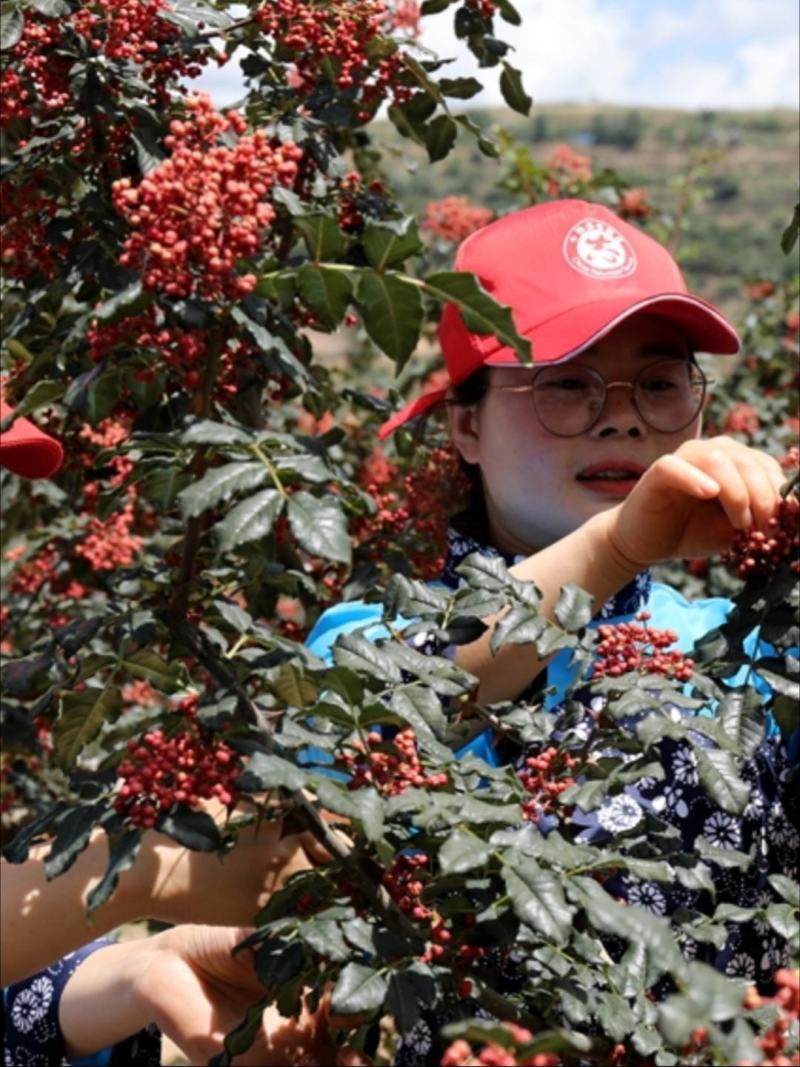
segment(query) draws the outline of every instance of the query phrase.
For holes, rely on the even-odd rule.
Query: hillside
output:
[[[630,185],[645,187],[653,207],[674,217],[683,213],[683,234],[677,252],[688,278],[697,291],[735,314],[741,303],[743,282],[756,277],[789,277],[796,268],[796,258],[780,252],[779,240],[798,197],[798,115],[790,110],[702,112],[583,105],[534,106],[529,119],[502,109],[469,113],[486,131],[503,126],[520,146],[527,147],[536,163],[544,165],[556,145],[565,143],[591,159],[593,174],[612,167]],[[498,186],[508,168],[508,159],[493,160],[483,156],[463,134],[450,157],[431,168],[423,150],[405,140],[391,172],[391,183],[407,207],[419,214],[428,200],[460,194],[501,212],[524,202]],[[377,135],[396,146],[397,134],[389,125]],[[689,169],[694,168],[690,191],[685,181]]]

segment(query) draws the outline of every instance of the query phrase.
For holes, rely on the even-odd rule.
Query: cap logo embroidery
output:
[[[629,241],[612,225],[599,219],[588,217],[572,226],[564,240],[563,251],[567,263],[575,270],[592,278],[612,280],[628,276],[636,270],[637,260],[635,252]]]

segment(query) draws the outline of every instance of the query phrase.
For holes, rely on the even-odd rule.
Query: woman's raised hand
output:
[[[693,440],[685,443],[675,452],[662,457],[649,468],[623,503],[605,513],[608,536],[613,547],[624,559],[640,567],[662,560],[715,555],[729,548],[737,532],[751,527],[764,530],[777,509],[785,476],[775,458],[725,436],[705,440]]]

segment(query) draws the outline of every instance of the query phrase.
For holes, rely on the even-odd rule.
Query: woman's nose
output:
[[[617,435],[635,437],[640,437],[646,435],[647,427],[637,410],[633,401],[633,384],[625,382],[613,382],[607,384],[604,404],[600,416],[591,431],[593,436],[605,438]]]

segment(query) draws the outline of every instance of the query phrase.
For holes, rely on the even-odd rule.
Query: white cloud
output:
[[[797,106],[798,64],[798,8],[784,0],[684,0],[639,5],[630,0],[518,0],[523,25],[515,28],[497,18],[497,34],[515,47],[508,59],[523,71],[525,87],[536,103],[567,101],[698,108]],[[456,59],[441,71],[445,76],[475,75],[487,88],[465,106],[488,106],[501,103],[499,67],[481,70],[462,42],[456,41],[452,29],[453,7],[442,14],[423,20],[423,43],[441,56]],[[234,62],[221,70],[208,71],[197,84],[211,93],[218,105],[230,104],[242,94],[242,83]]]

